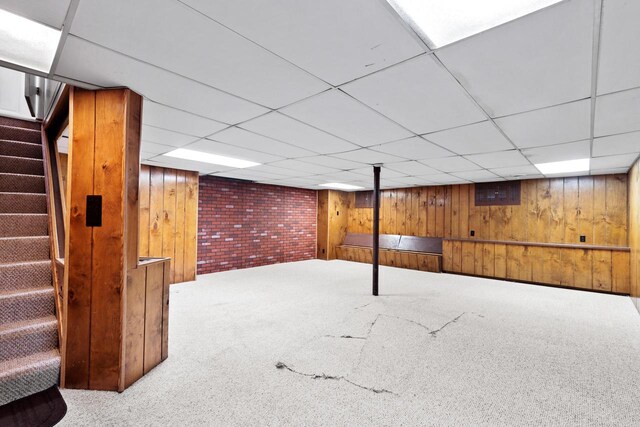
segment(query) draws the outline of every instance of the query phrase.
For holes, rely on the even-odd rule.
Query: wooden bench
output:
[[[380,265],[392,266],[434,272],[442,272],[442,238],[437,238],[382,234],[380,238],[380,252],[379,259]],[[347,233],[342,244],[336,247],[336,259],[367,263],[372,263],[373,236],[369,234]]]

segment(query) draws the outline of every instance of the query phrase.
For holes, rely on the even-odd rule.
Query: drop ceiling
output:
[[[85,87],[127,86],[144,95],[142,163],[194,170],[201,173],[266,183],[311,188],[327,182],[341,182],[372,188],[371,164],[383,163],[382,185],[386,188],[542,177],[532,163],[591,157],[591,174],[625,172],[640,153],[640,51],[636,46],[640,31],[635,19],[640,13],[640,2],[620,0],[566,0],[498,27],[432,51],[407,27],[383,0],[301,0],[212,2],[203,0],[24,1],[0,0],[0,7],[65,31],[50,77]],[[257,161],[263,165],[239,170],[162,156],[177,147]]]

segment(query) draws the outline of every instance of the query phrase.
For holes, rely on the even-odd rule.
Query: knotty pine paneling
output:
[[[140,186],[139,190],[140,206],[139,222],[140,226],[139,239],[139,256],[144,257],[171,257],[171,284],[195,280],[196,274],[197,251],[198,173],[145,165],[140,166]],[[60,152],[59,156],[64,184],[66,188],[67,155]]]
[[[479,276],[588,289],[625,294],[629,292],[628,267],[630,252],[614,249],[564,248],[523,245],[515,243],[491,243],[471,241],[445,240],[443,247],[443,270],[450,272]]]
[[[580,244],[579,235],[585,235],[586,245],[627,246],[627,176],[623,174],[531,180],[522,181],[521,205],[507,206],[475,206],[475,189],[474,184],[382,190],[380,234],[396,234],[452,238],[466,238],[482,240],[499,240],[528,242]],[[372,233],[372,208],[351,208],[348,217],[348,231],[355,233]],[[351,193],[351,200],[355,201],[355,194]],[[471,229],[476,233],[470,237]]]
[[[521,182],[521,204],[510,206],[475,206],[475,188],[473,184],[384,190],[381,195],[381,217],[380,230],[382,234],[405,234],[467,240],[444,241],[443,266],[445,271],[622,293],[629,293],[629,252],[609,250],[605,247],[626,247],[632,238],[638,248],[638,204],[640,187],[638,165],[628,182],[625,174],[528,180]],[[348,232],[372,233],[372,209],[359,209],[351,208],[348,217]],[[633,178],[636,194],[628,194],[636,207],[636,233],[628,232],[627,209],[627,192],[631,190]],[[604,249],[559,248],[546,246],[510,245],[501,242],[510,242],[604,246]],[[638,260],[635,273],[630,273],[636,284],[636,295],[640,296],[640,285],[638,281]],[[580,243],[580,236],[585,236],[585,242]],[[483,240],[476,244],[473,240]]]
[[[629,270],[630,280],[630,295],[637,309],[640,311],[640,161],[639,159],[629,172],[628,179],[628,183],[629,197],[628,201],[629,207],[629,235],[630,257],[630,266]],[[620,281],[624,280],[623,277]]]
[[[348,193],[331,190],[323,190],[318,192],[317,223],[317,258],[327,260],[337,259],[336,247],[342,243],[346,234],[349,221],[349,214],[354,211],[349,207],[355,206],[355,193]]]
[[[170,283],[177,283],[195,280],[196,274],[197,245],[198,191],[198,173],[152,166],[142,165],[140,172],[140,227],[139,250],[141,257],[164,257],[171,258]]]

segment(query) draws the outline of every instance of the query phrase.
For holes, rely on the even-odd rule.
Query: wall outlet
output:
[[[473,236],[471,237],[475,236],[475,230],[470,230],[470,236]]]
[[[586,242],[586,236],[584,235],[580,235],[580,242],[582,243]]]

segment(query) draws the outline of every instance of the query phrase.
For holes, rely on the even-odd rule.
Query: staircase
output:
[[[30,122],[0,117],[0,406],[12,401],[46,389],[58,383],[60,366],[57,325],[51,267],[43,157],[39,123]]]

